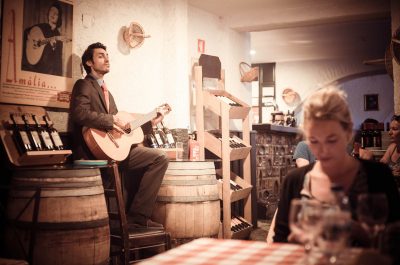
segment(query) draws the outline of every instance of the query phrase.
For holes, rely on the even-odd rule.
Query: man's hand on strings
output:
[[[130,124],[129,121],[126,120],[121,117],[117,114],[115,115],[113,115],[113,126],[114,130],[122,134],[124,134],[126,130],[130,128]]]

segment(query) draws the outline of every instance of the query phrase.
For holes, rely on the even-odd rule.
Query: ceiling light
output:
[[[256,51],[254,50],[250,50],[250,55],[255,55],[256,53]]]

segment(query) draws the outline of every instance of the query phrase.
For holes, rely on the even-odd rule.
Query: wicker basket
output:
[[[239,64],[239,68],[241,76],[241,82],[248,82],[257,81],[258,79],[259,71],[259,67],[252,67],[248,64],[246,62],[242,62]]]

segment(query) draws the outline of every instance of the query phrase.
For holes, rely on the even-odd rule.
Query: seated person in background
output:
[[[352,156],[356,158],[359,158],[367,160],[371,160],[375,157],[373,157],[373,153],[369,150],[362,148],[361,139],[361,135],[360,131],[357,131],[355,134],[353,144],[353,148],[351,152]]]
[[[297,167],[301,167],[312,163],[315,162],[315,158],[308,146],[306,141],[303,140],[298,143],[294,152],[293,159],[295,159],[296,165]]]
[[[103,78],[110,71],[110,64],[108,54],[104,45],[100,43],[93,43],[87,47],[82,56],[82,64],[87,74],[85,78],[77,80],[73,88],[70,109],[70,115],[73,125],[73,154],[75,160],[84,159],[96,159],[91,152],[82,135],[82,129],[84,126],[109,131],[113,130],[120,131],[127,128],[129,122],[119,117],[117,107],[113,97],[109,91],[104,88],[105,86]],[[150,219],[163,178],[169,162],[167,155],[163,151],[156,149],[137,145],[133,145],[126,159],[119,164],[124,173],[122,177],[127,178],[139,177],[131,173],[136,170],[145,169],[139,185],[136,195],[134,195],[133,202],[129,205],[128,218],[128,222],[137,228],[163,228],[162,224],[155,222]],[[144,133],[151,131],[152,126],[162,121],[163,117],[163,113],[157,113],[157,116],[142,126]],[[128,196],[132,196],[133,191],[128,189]]]
[[[335,204],[335,198],[331,191],[331,186],[341,186],[348,197],[352,218],[356,218],[357,195],[364,193],[386,193],[388,204],[388,223],[400,220],[400,196],[395,184],[393,176],[389,168],[384,164],[372,161],[354,158],[347,152],[347,145],[351,142],[353,131],[353,123],[344,92],[336,88],[323,88],[312,95],[304,104],[303,133],[310,149],[315,156],[316,162],[303,167],[294,169],[284,178],[281,191],[276,218],[274,242],[297,242],[301,240],[289,230],[289,211],[291,200],[297,198],[312,199],[324,204]],[[362,231],[357,223],[353,221],[351,239],[353,244],[364,243],[365,235],[360,239],[356,234]]]
[[[395,177],[398,187],[400,187],[400,115],[394,115],[392,118],[390,125],[389,135],[392,141],[389,145],[384,155],[381,159],[380,162],[387,164],[388,164],[391,169],[393,174]]]

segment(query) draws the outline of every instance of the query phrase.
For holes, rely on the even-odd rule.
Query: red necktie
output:
[[[107,112],[109,112],[109,103],[110,105],[109,98],[109,93],[107,88],[104,82],[103,81],[103,85],[101,87],[103,91],[104,96],[106,103],[107,108]]]

